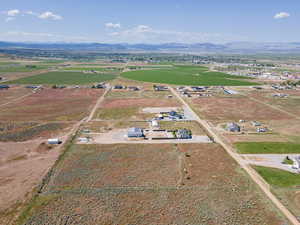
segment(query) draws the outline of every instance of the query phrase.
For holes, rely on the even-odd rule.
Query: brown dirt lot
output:
[[[8,225],[13,224],[14,217],[19,214],[22,207],[25,202],[30,199],[33,188],[37,186],[58,157],[60,152],[54,149],[51,149],[41,144],[41,140],[37,140],[35,141],[31,141],[19,143],[0,143],[0,220],[0,224]]]
[[[133,107],[178,107],[181,105],[174,99],[165,99],[149,98],[129,99],[124,98],[122,99],[117,99],[109,100],[107,99],[102,103],[101,108],[114,108]]]
[[[0,90],[0,105],[5,104],[9,102],[17,99],[27,94],[30,94],[31,92],[32,91],[23,87],[12,87],[7,90]]]
[[[291,119],[291,116],[271,108],[265,105],[253,101],[246,97],[229,97],[225,98],[219,97],[212,97],[210,98],[204,98],[194,99],[192,102],[197,111],[206,119],[216,121],[229,121],[237,121],[241,119],[250,120],[276,120]]]
[[[103,90],[85,89],[64,89],[60,90],[56,89],[45,89],[26,98],[8,105],[0,110],[0,120],[3,121],[70,121],[81,120],[85,116],[87,116],[88,111],[93,105],[99,97],[103,94]]]
[[[284,91],[271,91],[257,92],[253,92],[249,95],[252,97],[263,102],[276,106],[286,111],[294,114],[300,117],[300,91],[292,90],[286,90]],[[286,98],[280,98],[272,97],[272,93],[273,95],[275,93],[281,93],[290,95]]]
[[[278,225],[286,223],[277,213],[273,207],[246,175],[218,144],[196,144],[174,145],[116,145],[106,146],[96,145],[92,146],[80,145],[74,145],[55,170],[50,182],[39,197],[33,203],[28,215],[27,225],[40,224],[42,220],[44,224],[81,224],[85,225],[102,224],[201,224],[205,225],[230,224],[244,224],[255,225],[259,224]]]

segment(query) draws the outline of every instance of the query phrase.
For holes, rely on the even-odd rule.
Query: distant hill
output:
[[[95,43],[27,43],[0,42],[0,48],[5,49],[3,48],[17,49],[15,48],[36,49],[45,49],[68,50],[104,51],[129,52],[136,52],[140,51],[145,52],[171,52],[194,53],[300,53],[300,42],[282,43],[266,43],[244,42],[235,42],[224,44],[202,43],[189,44],[179,43],[151,44],[129,44],[125,43],[117,44]]]

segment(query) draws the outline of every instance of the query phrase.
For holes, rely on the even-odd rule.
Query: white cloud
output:
[[[119,23],[114,23],[108,22],[110,23],[106,23],[105,26],[105,27],[110,28],[115,28],[113,29],[120,28],[121,28],[121,24]]]
[[[5,20],[5,22],[9,22],[15,20],[15,17],[7,17]]]
[[[286,12],[279,12],[281,13],[277,13],[274,17],[274,19],[281,19],[285,18],[290,17],[290,14]]]
[[[58,15],[55,14],[49,11],[48,11],[46,12],[45,12],[39,15],[38,18],[43,19],[49,19],[58,20],[62,20],[63,18],[62,16]]]
[[[168,43],[172,42],[187,43],[200,43],[205,42],[220,43],[224,43],[234,41],[248,41],[250,40],[246,37],[228,34],[211,33],[199,32],[185,32],[169,30],[163,30],[155,29],[149,26],[145,25],[140,25],[126,30],[122,30],[117,32],[113,32],[109,33],[110,38],[109,41],[112,42],[144,43]]]
[[[4,13],[8,15],[7,16],[11,17],[18,16],[16,15],[20,14],[20,10],[16,9],[14,9],[12,10],[7,11]]]

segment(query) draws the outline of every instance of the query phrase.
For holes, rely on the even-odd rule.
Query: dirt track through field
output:
[[[287,218],[292,224],[296,225],[300,225],[300,224],[296,217],[284,206],[270,190],[269,186],[258,173],[242,160],[242,158],[236,153],[235,149],[220,136],[207,122],[208,121],[203,120],[194,112],[186,101],[171,87],[170,88],[170,89],[174,96],[176,96],[182,103],[184,105],[190,109],[191,113],[193,113],[196,120],[207,130],[217,143],[219,143],[234,160],[246,171],[253,180],[268,197],[275,205]]]
[[[99,107],[102,102],[104,101],[105,97],[107,94],[111,89],[111,87],[108,87],[104,93],[97,101],[90,114],[87,120],[87,122],[90,122],[93,118],[95,113]]]

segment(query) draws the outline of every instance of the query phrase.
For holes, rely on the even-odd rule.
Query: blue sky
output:
[[[222,43],[237,41],[268,42],[300,42],[300,0],[253,0],[249,1],[235,0],[127,0],[111,0],[107,1],[99,0],[1,0],[0,13],[0,40],[8,41],[74,42],[141,43],[161,43],[172,42],[199,43],[203,42]]]

